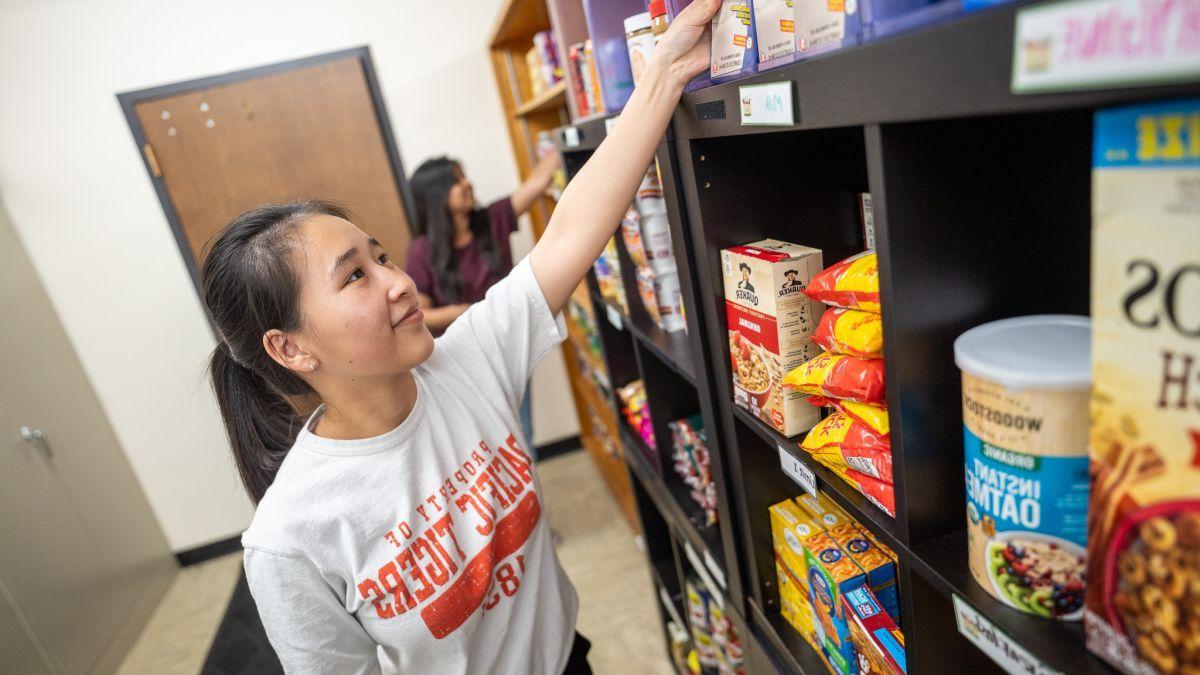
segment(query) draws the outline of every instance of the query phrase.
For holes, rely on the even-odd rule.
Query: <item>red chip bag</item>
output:
[[[873,251],[867,251],[841,261],[820,272],[813,278],[804,292],[811,298],[832,306],[850,309],[858,309],[876,313],[880,313],[880,303],[877,258]]]
[[[888,483],[893,481],[890,437],[879,433],[866,424],[862,423],[839,411],[834,413],[817,424],[800,444],[801,448],[814,455],[822,463],[839,466],[844,470],[853,469]]]
[[[852,469],[848,469],[826,462],[821,455],[816,455],[816,459],[836,473],[845,481],[866,497],[870,501],[890,516],[895,517],[895,499],[894,486]]]
[[[877,313],[839,308],[830,308],[823,313],[817,329],[812,337],[813,341],[829,352],[867,358],[879,358],[883,356],[883,333],[881,316]]]
[[[883,403],[877,404],[870,404],[818,396],[811,396],[806,399],[813,406],[823,408],[833,408],[845,414],[854,420],[863,423],[880,435],[890,435],[890,422],[887,408]]]
[[[862,403],[880,403],[885,399],[883,359],[866,359],[826,352],[801,365],[786,375],[782,382],[783,386],[810,395],[855,401]]]

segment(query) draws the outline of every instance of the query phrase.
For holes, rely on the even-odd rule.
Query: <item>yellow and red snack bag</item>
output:
[[[823,313],[821,320],[812,340],[829,352],[867,358],[881,358],[883,354],[883,333],[881,317],[878,313],[840,308],[831,308]]]
[[[806,394],[855,401],[862,403],[881,403],[885,398],[883,359],[867,359],[825,352],[794,369],[785,376],[782,382],[785,388],[795,389]]]
[[[799,445],[824,464],[837,465],[845,469],[853,469],[888,483],[893,483],[892,458],[889,435],[879,433],[868,425],[853,419],[839,410],[823,420],[814,427]]]
[[[822,396],[810,396],[807,400],[813,406],[825,408],[832,408],[845,414],[849,417],[868,426],[878,434],[883,435],[890,435],[890,425],[888,412],[886,406],[882,404],[861,403],[853,401],[829,398]]]
[[[836,473],[844,480],[890,516],[895,517],[895,497],[893,485],[867,475],[853,469],[846,468],[828,460],[826,455],[814,455],[814,457],[825,466]]]
[[[825,269],[813,278],[804,292],[810,298],[832,306],[880,313],[880,301],[877,259],[875,252],[867,251],[841,261]]]

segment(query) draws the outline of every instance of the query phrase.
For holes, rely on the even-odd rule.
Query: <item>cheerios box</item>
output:
[[[1194,592],[1200,585],[1200,388],[1200,97],[1098,111],[1094,126],[1091,285],[1093,379],[1090,442],[1092,485],[1089,504],[1088,565],[1084,619],[1088,648],[1125,673],[1195,672],[1200,666],[1196,627],[1200,625],[1200,605]]]
[[[818,421],[819,410],[806,402],[799,392],[783,389],[783,375],[820,353],[820,348],[811,341],[824,308],[822,304],[808,298],[803,292],[812,278],[824,268],[820,249],[774,240],[764,240],[721,251],[734,402],[788,437],[810,429]]]

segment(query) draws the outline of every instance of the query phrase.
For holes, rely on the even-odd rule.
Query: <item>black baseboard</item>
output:
[[[181,567],[185,567],[207,561],[228,554],[242,550],[241,536],[237,535],[224,540],[220,540],[204,545],[176,553],[176,558]]]
[[[536,455],[537,461],[542,461],[566,454],[583,448],[579,435],[573,435],[548,444],[536,447]]]

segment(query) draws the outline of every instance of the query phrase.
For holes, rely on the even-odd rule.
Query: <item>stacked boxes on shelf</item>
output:
[[[885,662],[875,653],[881,649],[872,641],[854,641],[852,625],[855,621],[874,630],[890,627],[892,638],[878,640],[886,645],[883,650],[896,667],[882,672],[901,673],[904,668],[903,639],[895,625],[900,609],[896,583],[896,555],[876,540],[842,509],[822,494],[816,498],[807,495],[773,505],[770,510],[782,615],[823,656],[834,671],[846,675],[860,672],[860,664]],[[878,607],[878,612],[871,614],[872,607]],[[900,645],[898,652],[892,643]]]
[[[526,53],[525,58],[529,81],[531,95],[535,97],[541,94],[562,80],[563,74],[558,52],[550,31],[542,31],[534,35],[533,46]]]

